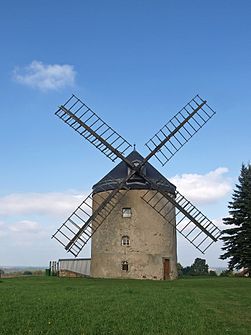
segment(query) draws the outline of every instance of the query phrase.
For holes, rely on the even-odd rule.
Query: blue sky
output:
[[[242,162],[248,163],[250,159],[250,134],[251,112],[250,102],[251,60],[251,1],[89,1],[23,1],[11,0],[0,4],[0,26],[1,56],[0,69],[1,105],[0,142],[1,161],[0,194],[0,265],[46,265],[48,260],[66,256],[63,249],[50,239],[51,234],[90,190],[92,185],[113,167],[113,163],[67,127],[54,116],[57,106],[65,102],[72,92],[76,94],[131,143],[135,143],[141,154],[148,154],[144,144],[164,124],[198,92],[218,114],[163,168],[154,159],[150,162],[159,169],[166,177],[176,181],[179,190],[184,193],[207,215],[222,227],[221,220],[227,213],[227,204],[231,197],[231,190],[237,180]],[[195,257],[204,257],[179,238],[179,260],[184,265],[192,263]],[[227,264],[218,259],[220,252],[220,242],[205,255],[210,267]]]

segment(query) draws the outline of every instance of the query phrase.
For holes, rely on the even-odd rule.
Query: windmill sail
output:
[[[189,201],[176,190],[175,197],[167,193],[160,190],[158,191],[148,190],[141,198],[172,225],[176,228],[178,232],[184,236],[190,243],[203,253],[207,250],[212,243],[217,241],[222,232],[200,211]],[[172,205],[170,208],[170,203],[176,207],[176,213],[173,217],[169,215],[172,210]]]
[[[131,146],[132,145],[128,142],[114,130],[109,126],[95,113],[85,104],[78,98],[73,94],[70,99],[63,105],[61,105],[55,114],[67,124],[82,136],[91,143],[99,150],[103,153],[110,159],[114,162],[118,157],[125,160],[124,155]]]
[[[166,124],[145,144],[150,151],[149,155],[145,159],[145,161],[149,160],[154,155],[160,163],[164,166],[198,131],[198,130],[202,128],[215,113],[207,104],[207,102],[201,99],[199,95],[197,95],[190,101]]]
[[[184,107],[145,144],[151,152],[139,163],[131,162],[125,155],[131,146],[126,140],[110,127],[76,96],[72,95],[70,99],[56,111],[56,115],[114,162],[118,158],[123,160],[129,169],[125,169],[125,175],[122,181],[115,183],[116,188],[103,193],[103,189],[98,192],[90,194],[60,227],[52,237],[59,241],[68,251],[77,256],[103,222],[126,194],[130,188],[130,180],[136,175],[146,181],[153,188],[145,193],[142,199],[172,225],[191,243],[203,253],[214,242],[219,238],[221,231],[203,214],[182,195],[177,190],[173,196],[159,186],[156,182],[146,176],[142,168],[153,155],[164,165],[201,129],[215,113],[207,104],[208,103],[197,95]],[[177,210],[174,216],[173,205]]]
[[[70,252],[76,257],[87,243],[99,227],[128,191],[122,183],[117,189],[108,193],[95,193],[95,198],[93,192],[84,200],[63,224],[52,237],[64,246],[66,250]],[[92,211],[93,207],[97,209],[93,213]]]

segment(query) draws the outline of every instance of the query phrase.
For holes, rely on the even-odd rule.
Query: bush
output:
[[[177,263],[177,269],[178,277],[182,277],[183,275],[183,268],[181,264],[179,263]]]
[[[221,272],[220,275],[222,277],[233,277],[234,276],[233,271],[229,270],[225,270]]]

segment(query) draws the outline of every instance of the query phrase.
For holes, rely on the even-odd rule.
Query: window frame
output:
[[[129,261],[122,261],[121,264],[121,270],[124,271],[128,272],[129,267],[128,262]]]
[[[131,218],[132,216],[132,208],[130,207],[126,207],[122,208],[122,217],[125,218]],[[127,209],[128,210],[130,210],[130,214],[126,214]]]
[[[121,245],[124,246],[130,246],[130,239],[128,235],[123,235],[121,239]]]

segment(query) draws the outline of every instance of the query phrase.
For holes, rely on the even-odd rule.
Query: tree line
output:
[[[196,258],[193,264],[190,266],[183,267],[179,262],[177,265],[178,275],[179,277],[188,276],[217,276],[217,273],[213,270],[209,270],[209,267],[205,259],[197,258]]]

